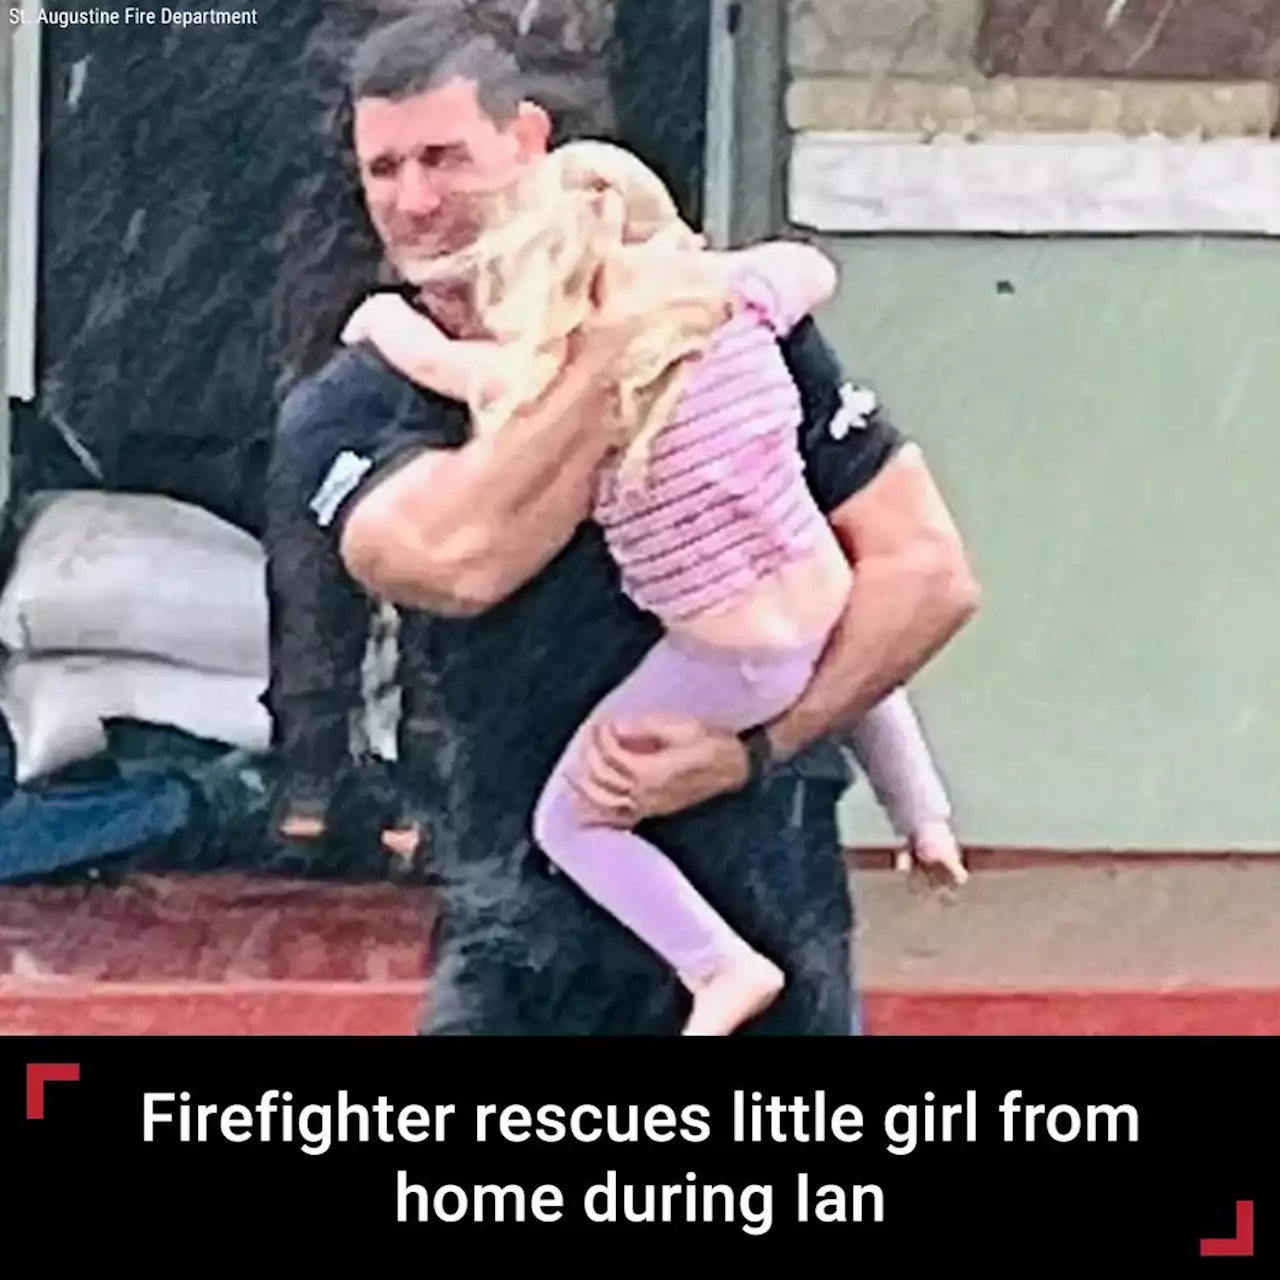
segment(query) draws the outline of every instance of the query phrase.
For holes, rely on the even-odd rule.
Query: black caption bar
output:
[[[576,1257],[593,1266],[646,1254],[698,1265],[745,1251],[755,1258],[834,1246],[837,1263],[1169,1264],[1201,1270],[1219,1258],[1275,1262],[1280,1179],[1280,1052],[1277,1039],[877,1039],[675,1042],[338,1039],[12,1039],[1,1052],[0,1105],[10,1213],[27,1228],[111,1242],[124,1261],[181,1236],[182,1266],[229,1246],[242,1259],[249,1244],[343,1267],[342,1250],[367,1265],[458,1266],[508,1255],[521,1261]],[[717,1252],[693,1259],[686,1249],[701,1242]],[[564,1252],[599,1245],[598,1255]]]

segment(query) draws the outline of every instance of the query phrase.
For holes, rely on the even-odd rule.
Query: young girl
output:
[[[617,384],[617,422],[601,425],[628,442],[613,454],[601,479],[594,513],[632,601],[661,620],[666,635],[592,714],[608,718],[677,711],[726,730],[741,731],[779,716],[802,694],[846,602],[851,570],[832,530],[806,488],[798,442],[802,408],[778,341],[835,291],[837,274],[827,258],[808,245],[774,242],[726,253],[710,253],[683,223],[662,183],[632,154],[601,142],[560,147],[484,211],[482,233],[470,250],[423,266],[412,283],[466,279],[480,340],[452,340],[395,294],[370,299],[352,316],[343,340],[372,342],[408,378],[470,405],[477,435],[518,427],[520,407],[538,398],[558,376],[573,332],[592,314],[630,320],[638,334]],[[727,1035],[771,1004],[785,983],[779,966],[744,942],[658,849],[635,834],[594,824],[580,811],[570,782],[581,729],[554,770],[534,813],[534,836],[553,862],[672,965],[693,996],[685,1035]]]

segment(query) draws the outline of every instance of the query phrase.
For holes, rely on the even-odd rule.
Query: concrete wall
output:
[[[824,319],[857,374],[871,380],[929,454],[968,534],[988,592],[984,615],[916,684],[917,697],[956,801],[962,835],[975,844],[1067,849],[1272,850],[1280,847],[1280,684],[1274,635],[1280,624],[1280,581],[1271,553],[1280,542],[1280,434],[1274,429],[1280,397],[1280,242],[1280,154],[1272,140],[1280,3],[1216,0],[1173,6],[1137,0],[792,0],[789,46],[790,216],[818,230],[843,268],[843,289]],[[846,831],[852,844],[880,844],[889,834],[864,787],[846,802]],[[1254,240],[1200,232],[1260,231]],[[1129,229],[1175,233],[1119,239]]]
[[[1150,132],[1177,135],[1202,131],[1212,136],[1266,136],[1277,116],[1277,98],[1266,57],[1280,35],[1280,5],[1263,0],[1197,0],[1179,5],[1173,22],[1144,0],[1117,5],[1108,0],[792,0],[787,60],[792,78],[787,107],[788,123],[794,130],[886,130],[981,137],[1007,130],[1067,133],[1104,129],[1132,135]]]

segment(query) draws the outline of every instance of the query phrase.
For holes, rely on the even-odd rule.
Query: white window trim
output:
[[[789,220],[796,225],[827,233],[1023,234],[1028,235],[1203,234],[1280,236],[1280,144],[1266,139],[1245,138],[1204,141],[1098,135],[1013,134],[971,142],[955,136],[924,142],[916,135],[812,131],[793,136],[788,171]]]
[[[13,27],[10,63],[10,143],[8,189],[8,233],[6,343],[8,397],[31,402],[36,397],[36,350],[39,265],[39,234],[41,126],[41,27],[33,21]]]

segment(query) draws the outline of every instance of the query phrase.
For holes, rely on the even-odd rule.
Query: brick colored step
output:
[[[1180,860],[979,871],[960,895],[919,895],[892,871],[860,871],[853,875],[861,922],[857,954],[869,1031],[878,1034],[1269,1034],[1280,1033],[1280,862],[1269,858],[1205,863],[1184,857]],[[342,888],[206,878],[140,881],[128,888],[0,890],[0,1032],[11,1034],[286,1034],[403,1035],[412,1032],[427,984],[430,897],[389,886]]]

